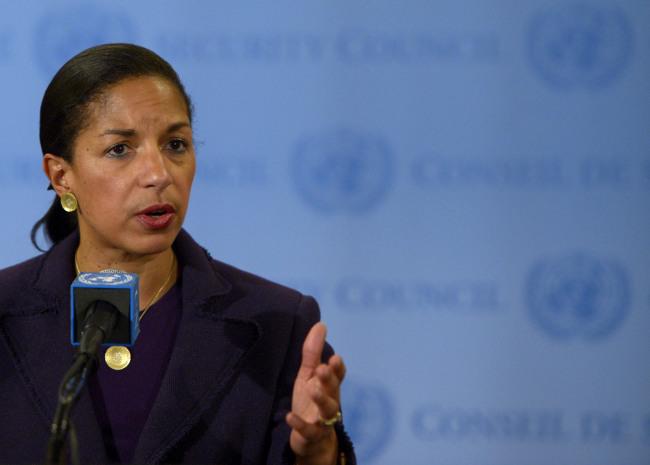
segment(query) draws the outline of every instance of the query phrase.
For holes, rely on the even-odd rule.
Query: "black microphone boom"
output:
[[[96,353],[100,345],[110,337],[117,324],[119,310],[109,302],[99,300],[91,303],[85,314],[85,319],[82,331],[80,344],[73,365],[64,378],[59,389],[59,400],[51,428],[51,434],[48,444],[46,464],[64,464],[64,451],[65,439],[71,426],[70,416],[71,410],[82,389],[88,374],[93,372],[98,366]]]
[[[109,340],[113,332],[117,325],[118,320],[119,310],[112,304],[103,300],[99,300],[91,303],[86,312],[85,319],[81,333],[81,337],[78,354],[87,353],[96,359],[96,354],[100,345]]]

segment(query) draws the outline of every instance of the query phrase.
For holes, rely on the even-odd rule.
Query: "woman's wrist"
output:
[[[340,460],[341,454],[339,450],[338,438],[333,427],[330,438],[323,440],[328,442],[327,444],[323,444],[321,451],[306,457],[296,457],[296,465],[336,465],[341,464]],[[344,460],[342,465],[345,465],[345,456],[343,453]]]

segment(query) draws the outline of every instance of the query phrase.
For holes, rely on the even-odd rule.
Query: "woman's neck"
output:
[[[171,247],[160,253],[155,254],[139,255],[122,253],[112,254],[100,254],[87,251],[80,245],[75,254],[75,264],[78,272],[99,272],[106,269],[115,269],[130,273],[139,274],[139,281],[140,309],[143,310],[157,301],[173,286],[177,279],[178,265]]]

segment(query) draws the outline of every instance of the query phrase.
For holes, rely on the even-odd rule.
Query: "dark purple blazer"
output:
[[[283,419],[290,408],[293,383],[300,363],[302,342],[311,326],[320,319],[318,306],[312,298],[214,260],[182,230],[174,244],[182,275],[183,312],[174,349],[158,395],[135,450],[133,463],[293,464],[293,457],[288,446],[289,428]],[[56,403],[56,393],[63,376],[71,365],[74,350],[70,343],[70,286],[75,276],[73,257],[79,238],[76,232],[43,255],[0,271],[0,463],[43,463]],[[80,449],[81,463],[107,463],[100,430],[88,392],[83,392],[72,414]],[[348,464],[355,463],[351,444],[341,425],[336,424],[340,447],[348,455]],[[327,345],[324,359],[333,352]]]

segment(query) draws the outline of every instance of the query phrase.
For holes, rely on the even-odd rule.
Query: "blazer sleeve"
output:
[[[295,456],[289,445],[290,428],[286,423],[285,418],[291,407],[293,387],[302,358],[302,346],[307,334],[313,325],[320,321],[320,313],[318,305],[312,297],[303,296],[299,303],[295,314],[286,357],[280,375],[274,409],[274,426],[271,436],[271,442],[267,461],[267,465],[295,465]],[[345,457],[345,465],[356,465],[356,460],[352,443],[344,428],[343,423],[340,422],[334,425],[338,440],[340,457]],[[327,342],[322,355],[322,361],[328,360],[335,352]]]

